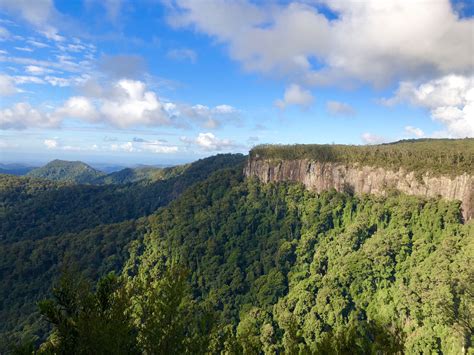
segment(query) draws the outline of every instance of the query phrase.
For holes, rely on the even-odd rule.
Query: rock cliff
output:
[[[262,182],[294,181],[303,183],[309,189],[318,192],[334,188],[338,191],[350,191],[356,194],[371,194],[384,195],[389,189],[396,189],[407,194],[428,197],[440,197],[451,200],[461,200],[462,212],[466,221],[474,217],[474,176],[466,173],[455,177],[443,176],[438,176],[428,173],[417,176],[415,173],[406,171],[402,168],[397,171],[392,171],[377,167],[361,166],[359,164],[349,165],[337,163],[323,163],[309,159],[281,160],[250,158],[244,170],[244,174],[248,177],[256,177]]]

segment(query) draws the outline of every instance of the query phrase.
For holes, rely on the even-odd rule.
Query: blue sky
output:
[[[436,137],[474,137],[474,7],[471,2],[441,0],[425,1],[297,1],[293,2],[201,0],[134,1],[118,0],[51,1],[47,0],[0,0],[0,161],[41,163],[55,158],[126,164],[174,164],[224,152],[247,152],[253,145],[265,143],[328,143],[373,144],[407,138]]]

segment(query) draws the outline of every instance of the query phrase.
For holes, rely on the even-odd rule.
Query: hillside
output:
[[[16,340],[26,333],[43,337],[48,328],[40,322],[36,302],[50,294],[53,281],[57,279],[65,265],[74,265],[86,276],[94,280],[112,271],[120,272],[128,257],[128,243],[142,236],[143,222],[140,218],[151,214],[182,194],[186,189],[217,171],[233,167],[242,170],[245,157],[241,155],[222,154],[193,162],[181,175],[143,185],[139,183],[120,185],[97,186],[6,175],[0,175],[0,319],[0,353],[4,352],[10,339]]]
[[[327,353],[327,347],[344,352],[345,345],[353,353],[394,353],[398,345],[407,353],[460,353],[463,346],[470,343],[470,326],[461,325],[472,310],[471,298],[473,270],[470,257],[474,244],[474,224],[462,225],[458,203],[401,195],[384,198],[371,196],[357,197],[343,193],[327,192],[318,195],[303,188],[300,184],[286,183],[263,185],[254,180],[243,180],[239,172],[221,172],[189,190],[167,208],[150,217],[149,233],[136,246],[125,272],[141,280],[157,275],[171,265],[180,264],[190,270],[189,280],[195,299],[200,302],[210,302],[220,317],[220,329],[229,324],[235,326],[237,341],[245,353]]]
[[[99,177],[92,182],[95,184],[122,184],[138,182],[152,182],[160,180],[165,180],[182,174],[189,166],[190,164],[173,167],[160,168],[152,167],[147,167],[127,168]]]
[[[54,160],[42,167],[34,169],[27,173],[26,176],[56,181],[65,181],[83,184],[91,183],[101,176],[105,175],[103,172],[99,171],[80,161],[72,161]]]
[[[332,191],[316,194],[296,183],[262,184],[252,179],[244,179],[240,169],[219,171],[192,187],[168,206],[143,221],[143,235],[131,243],[130,256],[123,273],[124,288],[109,296],[118,301],[109,303],[110,311],[88,311],[93,305],[85,303],[65,318],[66,324],[78,324],[78,328],[55,328],[55,341],[43,345],[56,350],[68,349],[65,336],[75,329],[75,345],[80,349],[98,348],[116,346],[115,353],[128,353],[131,345],[138,355],[152,349],[158,353],[313,353],[317,354],[338,353],[365,354],[388,353],[461,353],[463,346],[468,352],[471,348],[469,319],[472,308],[472,268],[470,256],[474,246],[474,224],[462,225],[458,203],[395,194],[385,198],[370,196],[358,197]],[[85,295],[78,279],[69,280],[57,289],[76,299],[104,297],[104,286],[113,281],[110,277],[98,284],[99,291]],[[63,305],[58,297],[43,304],[52,310]],[[110,344],[110,333],[123,332],[120,344]]]

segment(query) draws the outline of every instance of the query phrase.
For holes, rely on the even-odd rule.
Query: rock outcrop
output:
[[[256,177],[262,182],[294,181],[303,183],[308,189],[319,192],[335,188],[338,191],[350,191],[356,194],[370,194],[385,195],[390,189],[395,189],[406,194],[428,197],[440,197],[450,200],[461,200],[462,212],[466,221],[474,217],[474,176],[466,173],[455,177],[445,176],[438,176],[428,173],[417,176],[414,172],[408,172],[401,168],[397,171],[392,171],[377,167],[354,165],[348,165],[336,163],[323,163],[307,159],[289,160],[272,160],[253,158],[249,158],[247,165],[244,170],[244,174],[248,177]]]

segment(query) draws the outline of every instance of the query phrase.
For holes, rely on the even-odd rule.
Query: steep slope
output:
[[[101,176],[105,175],[103,172],[99,171],[80,161],[72,161],[54,160],[42,167],[34,169],[27,173],[26,175],[30,177],[46,179],[56,181],[65,181],[83,184],[91,183]]]
[[[335,146],[313,145],[279,146],[261,146],[252,150],[245,172],[246,176],[258,178],[261,182],[284,181],[297,181],[303,183],[309,189],[320,192],[332,189],[360,194],[369,193],[383,195],[395,190],[412,195],[431,197],[441,196],[447,199],[461,201],[464,219],[469,221],[474,215],[474,139],[462,140],[421,140],[374,146]]]
[[[135,275],[138,280],[154,279],[172,265],[182,265],[190,271],[189,278],[195,301],[212,303],[221,320],[220,329],[236,328],[236,337],[243,353],[349,353],[353,354],[384,353],[460,353],[471,348],[469,318],[474,303],[471,297],[473,271],[471,254],[474,247],[474,224],[461,224],[459,203],[397,194],[386,197],[370,195],[358,196],[330,191],[317,194],[296,183],[261,184],[254,179],[244,180],[239,172],[220,172],[189,190],[178,199],[152,216],[144,239],[136,244],[125,272],[128,277]]]

